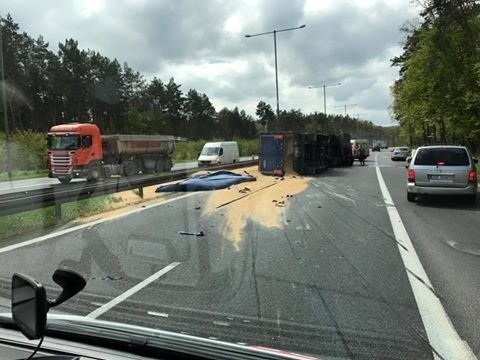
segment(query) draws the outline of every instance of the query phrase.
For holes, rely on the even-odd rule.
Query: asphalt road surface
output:
[[[58,266],[65,266],[81,272],[89,280],[84,291],[59,307],[60,311],[240,343],[260,345],[318,355],[360,359],[433,359],[433,352],[439,352],[444,359],[468,358],[470,348],[478,358],[480,354],[480,280],[479,203],[471,206],[454,199],[421,199],[416,203],[406,202],[405,162],[391,162],[388,151],[371,154],[366,165],[331,169],[315,178],[307,189],[291,198],[284,212],[284,222],[282,228],[267,228],[252,220],[248,222],[242,243],[235,244],[221,232],[224,221],[222,214],[202,216],[202,208],[210,193],[171,194],[169,198],[125,214],[121,217],[73,228],[70,232],[33,239],[28,242],[10,242],[0,249],[0,296],[8,296],[11,276],[14,271],[34,275],[52,295],[58,293],[58,287],[51,281],[51,275]],[[183,235],[178,231],[203,232],[204,236]],[[382,189],[380,176],[387,187]]]

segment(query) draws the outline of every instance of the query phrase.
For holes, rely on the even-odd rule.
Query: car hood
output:
[[[159,349],[190,354],[196,356],[204,356],[208,358],[279,359],[314,360],[321,358],[288,351],[253,345],[240,345],[211,339],[207,339],[185,334],[153,329],[140,326],[94,319],[82,316],[48,313],[47,328],[47,335],[58,333],[80,335],[122,342],[133,346],[146,346]],[[13,324],[12,313],[0,313],[0,322]]]

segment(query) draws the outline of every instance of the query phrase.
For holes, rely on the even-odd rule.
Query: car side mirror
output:
[[[52,277],[55,283],[62,287],[62,291],[57,298],[49,301],[47,300],[45,288],[38,282],[29,276],[15,273],[12,277],[12,293],[11,298],[12,318],[26,337],[31,340],[41,338],[45,334],[47,313],[50,308],[57,306],[75,295],[85,287],[86,283],[84,278],[76,272],[66,269],[57,269],[54,273]]]
[[[45,332],[46,324],[46,317],[48,309],[48,303],[46,297],[46,292],[42,284],[31,278],[26,275],[15,273],[12,277],[12,287],[11,308],[13,321],[17,324],[21,331],[28,339],[32,340],[41,338]]]

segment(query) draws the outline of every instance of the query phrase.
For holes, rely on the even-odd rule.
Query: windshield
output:
[[[218,147],[204,147],[201,153],[201,155],[211,156],[214,155],[218,155],[220,150],[220,148]]]
[[[47,142],[47,148],[50,150],[77,150],[80,146],[80,136],[76,135],[48,135]]]
[[[480,2],[471,0],[386,0],[364,1],[340,0],[224,0],[22,1],[2,0],[0,16],[0,305],[9,301],[12,273],[23,273],[44,284],[49,300],[58,296],[61,287],[51,278],[56,268],[75,270],[87,280],[83,291],[49,311],[57,315],[72,314],[94,321],[137,326],[198,338],[204,343],[217,340],[253,349],[265,348],[324,359],[480,359],[480,201],[478,195],[480,144]]]

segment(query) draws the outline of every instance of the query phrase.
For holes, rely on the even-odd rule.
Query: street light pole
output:
[[[327,116],[326,107],[326,87],[331,87],[343,85],[339,82],[339,83],[333,84],[324,84],[317,86],[308,86],[309,89],[320,88],[318,87],[323,87],[324,107],[324,112],[325,116]]]
[[[302,25],[298,27],[296,27],[283,29],[279,30],[275,30],[267,32],[260,33],[254,34],[247,34],[244,36],[248,38],[252,37],[264,35],[273,34],[274,42],[274,48],[275,68],[275,73],[276,95],[276,103],[277,123],[279,119],[279,96],[278,73],[278,68],[277,51],[276,34],[280,32],[290,31],[295,30],[301,29],[306,27],[306,25]]]

